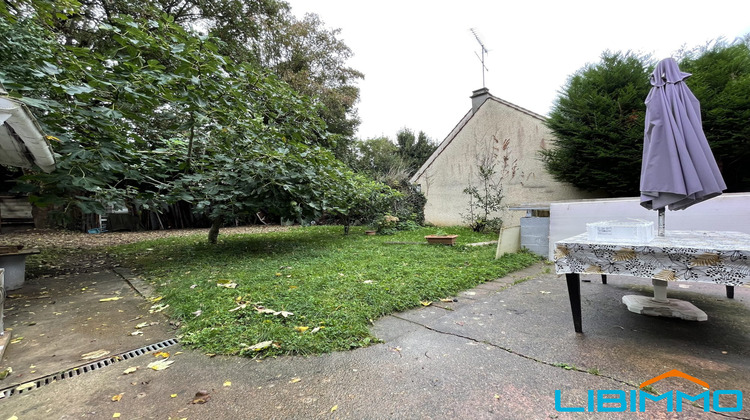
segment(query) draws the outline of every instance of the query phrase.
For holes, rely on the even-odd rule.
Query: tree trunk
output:
[[[208,234],[208,242],[212,244],[216,244],[217,242],[218,237],[219,233],[219,230],[222,224],[222,219],[221,217],[217,217],[217,218],[213,220]]]

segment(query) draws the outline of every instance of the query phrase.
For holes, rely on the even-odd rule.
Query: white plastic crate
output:
[[[654,223],[649,221],[637,220],[629,221],[603,221],[591,223],[587,223],[588,240],[593,241],[614,241],[635,242],[639,243],[651,241],[654,237]]]

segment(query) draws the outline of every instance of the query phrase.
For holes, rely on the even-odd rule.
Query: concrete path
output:
[[[582,285],[584,335],[574,333],[564,278],[554,275],[552,265],[540,264],[458,295],[457,302],[430,306],[380,319],[372,330],[384,342],[364,349],[309,357],[285,357],[261,360],[203,355],[176,344],[163,349],[174,363],[159,372],[146,367],[157,359],[155,350],[1,399],[0,420],[15,416],[19,419],[161,419],[528,419],[592,417],[591,413],[569,413],[557,409],[588,408],[588,391],[607,390],[624,391],[628,398],[640,383],[674,368],[709,383],[711,390],[738,390],[750,396],[750,290],[746,287],[737,288],[734,301],[726,299],[723,286],[693,284],[670,285],[669,297],[689,300],[708,314],[709,320],[698,323],[631,314],[620,301],[623,294],[651,294],[649,280],[610,276],[607,286],[591,275]],[[0,383],[2,389],[87,363],[81,356],[101,349],[110,352],[105,358],[173,338],[178,333],[160,313],[149,313],[152,304],[130,285],[144,286],[126,272],[105,271],[63,279],[37,279],[10,295],[6,323],[21,340],[9,346],[1,365],[13,367],[13,373]],[[667,411],[666,403],[646,401],[646,413],[628,404],[626,413],[606,413],[593,404],[596,418],[750,418],[750,400],[746,396],[741,412],[703,412],[701,403],[684,403],[681,413]],[[667,378],[652,385],[661,394],[675,389],[696,396],[704,389],[682,378]],[[735,407],[733,395],[723,395],[717,407]],[[122,374],[129,367],[139,368],[132,374]],[[604,403],[601,408],[623,406]],[[120,299],[101,302],[112,296]],[[143,322],[151,325],[136,329]]]

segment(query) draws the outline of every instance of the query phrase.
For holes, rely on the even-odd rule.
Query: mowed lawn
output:
[[[260,357],[283,354],[311,354],[350,349],[370,345],[378,340],[368,330],[374,320],[384,315],[428,304],[533,264],[540,260],[536,255],[521,252],[495,259],[496,246],[465,246],[469,243],[496,240],[497,234],[479,234],[464,228],[442,228],[446,233],[458,234],[457,246],[427,245],[424,236],[435,232],[434,227],[388,235],[365,236],[363,228],[352,228],[350,235],[344,235],[342,226],[297,227],[286,232],[244,235],[221,235],[217,245],[209,245],[204,236],[168,238],[120,246],[112,249],[124,262],[158,287],[153,309],[161,310],[181,323],[180,341],[209,353]]]

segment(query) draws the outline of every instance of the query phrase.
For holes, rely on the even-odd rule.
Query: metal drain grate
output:
[[[128,360],[135,357],[171,346],[178,343],[178,339],[170,339],[160,342],[112,356],[107,358],[73,367],[57,373],[49,375],[21,384],[16,384],[6,388],[0,389],[0,399],[29,392],[33,390],[60,380],[72,378],[110,365],[121,361]]]

